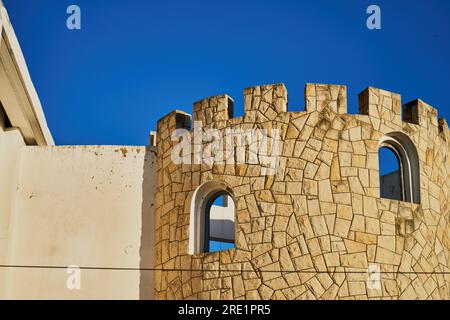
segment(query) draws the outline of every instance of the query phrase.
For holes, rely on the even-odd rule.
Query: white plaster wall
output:
[[[151,150],[141,147],[114,147],[94,146],[89,147],[23,147],[20,165],[20,173],[14,217],[11,223],[11,232],[6,261],[10,265],[33,266],[51,266],[64,267],[70,265],[100,268],[96,270],[82,270],[81,290],[67,290],[66,285],[66,269],[8,268],[0,281],[4,287],[4,299],[152,299],[153,272],[134,270],[104,270],[104,268],[153,268],[153,204],[155,177],[154,155]]]
[[[19,130],[15,129],[7,129],[6,132],[0,124],[0,265],[6,264],[6,253],[10,232],[9,232],[11,213],[13,208],[19,174],[19,168],[20,150],[24,143]],[[0,267],[0,299],[2,295],[2,284],[3,282],[5,269]]]

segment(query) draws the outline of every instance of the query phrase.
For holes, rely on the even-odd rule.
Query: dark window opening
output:
[[[205,224],[205,231],[204,252],[213,252],[231,249],[235,247],[235,230],[234,217],[235,213],[234,202],[230,195],[225,192],[220,192],[211,197],[206,207]]]
[[[388,147],[383,147],[379,149],[379,163],[380,185],[380,196],[383,198],[402,201],[404,200],[403,192],[402,174],[401,165],[399,157],[394,150]]]

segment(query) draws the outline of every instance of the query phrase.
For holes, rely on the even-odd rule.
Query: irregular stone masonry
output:
[[[436,110],[419,99],[409,103],[402,108],[400,95],[370,87],[359,95],[360,115],[347,114],[346,87],[337,85],[307,84],[305,92],[306,112],[287,112],[287,91],[283,84],[252,87],[245,90],[245,116],[232,118],[233,100],[224,94],[206,99],[194,104],[194,120],[202,121],[204,128],[279,129],[282,134],[280,168],[274,176],[259,176],[258,165],[175,165],[171,160],[171,132],[177,128],[190,128],[191,116],[177,110],[158,121],[156,216],[156,267],[168,271],[157,271],[155,277],[157,299],[450,299],[449,165],[449,129],[444,119],[438,120]],[[232,191],[236,204],[236,248],[227,251],[189,255],[190,206],[194,191],[206,181],[224,182]],[[420,187],[421,205],[379,198],[378,148],[381,136],[394,131],[406,133],[417,149],[420,168]],[[381,289],[367,287],[368,267],[373,264],[379,266],[381,273]]]

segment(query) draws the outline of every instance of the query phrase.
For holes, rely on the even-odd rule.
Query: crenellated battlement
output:
[[[395,125],[401,127],[402,125],[402,112],[401,95],[380,89],[369,87],[359,95],[359,110],[360,114],[390,122]]]
[[[327,108],[331,110],[337,114],[347,114],[347,90],[346,86],[342,85],[320,84],[307,84],[305,90],[305,106],[306,112],[312,113],[316,111],[320,112]]]
[[[203,99],[194,103],[193,110],[193,121],[201,121],[203,127],[221,129],[231,124],[245,123],[250,124],[255,124],[273,121],[283,114],[290,113],[288,109],[288,92],[284,84],[274,84],[249,87],[244,90],[244,117],[234,118],[234,99],[226,94],[217,95]],[[400,130],[407,124],[428,129],[434,128],[443,131],[448,130],[447,121],[439,120],[437,110],[420,99],[417,99],[402,105],[401,95],[378,88],[369,87],[359,94],[359,115],[367,116],[366,121],[372,123],[376,130],[384,131],[389,130]],[[307,83],[305,87],[305,105],[304,114],[327,111],[340,116],[347,115],[347,89],[346,85],[322,84]],[[162,118],[158,123],[165,122],[165,118],[170,119],[171,124],[177,128],[191,129],[191,116],[187,113],[180,111],[174,111]]]
[[[206,98],[194,103],[194,121],[201,121],[205,127],[216,123],[220,126],[220,124],[226,124],[227,121],[233,118],[234,108],[234,102],[232,98],[227,95],[219,95]]]
[[[284,84],[275,84],[273,85],[266,85],[251,87],[244,90],[244,107],[245,117],[244,115],[245,122],[261,122],[274,120],[279,114],[287,112],[288,96],[287,90]]]

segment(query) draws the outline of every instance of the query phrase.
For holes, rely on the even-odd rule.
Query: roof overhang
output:
[[[20,130],[25,141],[28,145],[54,145],[54,141],[50,131],[48,128],[46,120],[40,101],[29,74],[23,54],[5,8],[0,6],[0,100],[13,127],[17,128]]]

